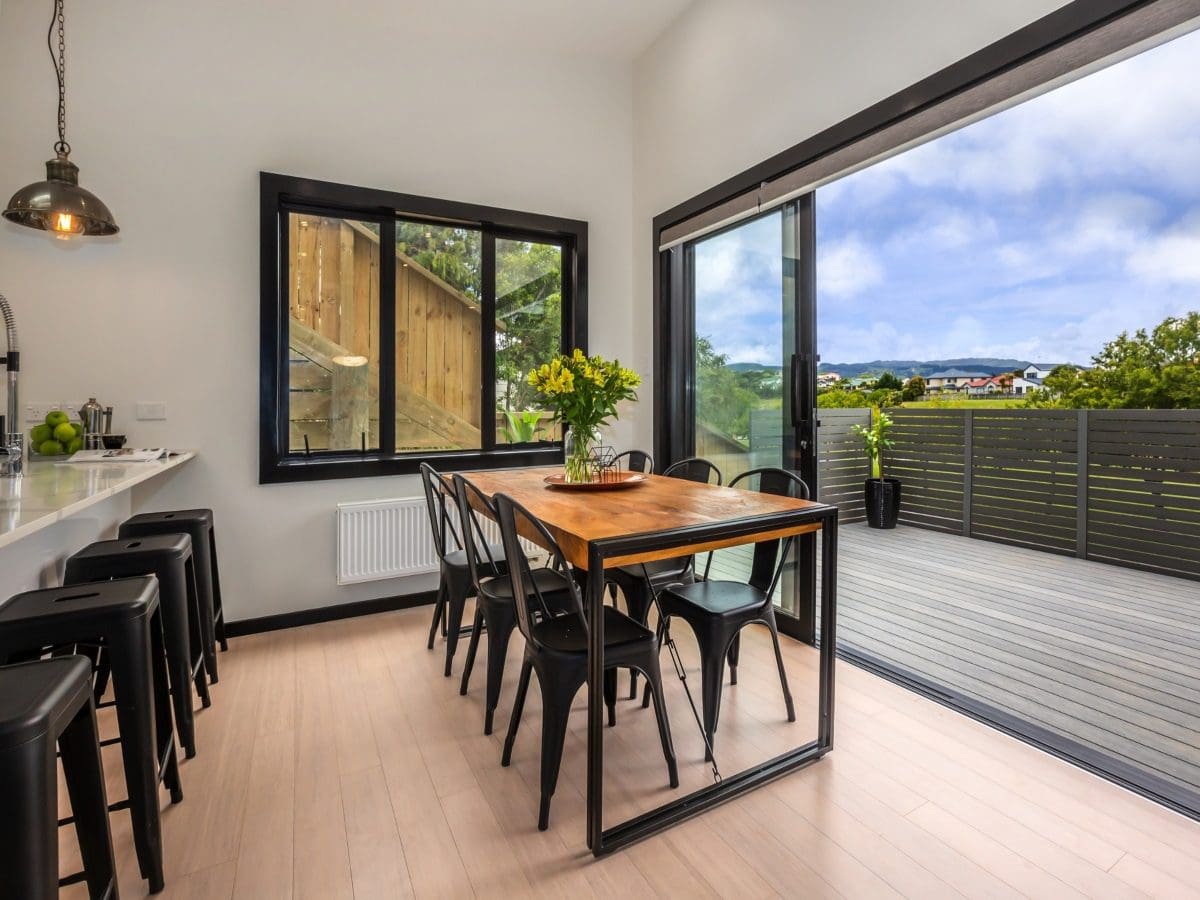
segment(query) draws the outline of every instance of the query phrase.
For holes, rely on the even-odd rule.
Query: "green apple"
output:
[[[64,450],[63,446],[59,441],[51,439],[43,442],[39,445],[38,450],[39,454],[49,456],[62,454]]]
[[[31,445],[35,447],[47,440],[51,439],[53,435],[51,427],[44,424],[33,427],[30,431],[30,437]]]
[[[83,443],[82,437],[74,437],[66,447],[66,452],[72,454],[77,452],[82,449]]]
[[[84,428],[82,424],[77,422],[70,423],[76,438],[77,437],[82,438],[84,432]]]
[[[76,438],[74,427],[69,422],[65,422],[56,426],[53,430],[53,435],[54,439],[66,445]]]
[[[69,422],[69,416],[64,412],[60,410],[53,410],[45,417],[45,424],[49,425],[51,428],[55,428],[59,425]]]

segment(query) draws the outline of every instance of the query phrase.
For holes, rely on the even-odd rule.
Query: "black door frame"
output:
[[[784,314],[783,405],[783,465],[800,473],[814,497],[818,497],[815,404],[816,393],[815,218],[813,195],[808,193],[762,215],[781,214],[784,302],[790,292],[791,315]],[[655,281],[662,303],[656,305],[655,326],[657,352],[655,359],[655,458],[662,467],[695,454],[694,241],[660,251]],[[816,597],[816,535],[806,535],[798,540],[795,573],[798,597],[797,615],[786,609],[777,609],[779,629],[793,638],[815,645],[817,634]],[[760,217],[753,217],[706,235],[705,239],[736,229]]]

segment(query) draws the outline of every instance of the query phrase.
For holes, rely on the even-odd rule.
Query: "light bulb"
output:
[[[54,219],[53,230],[61,237],[66,237],[72,234],[77,230],[73,214],[59,212],[54,215]]]

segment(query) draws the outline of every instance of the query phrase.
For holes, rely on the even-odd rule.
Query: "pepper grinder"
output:
[[[91,397],[80,409],[78,413],[84,429],[83,448],[87,450],[102,449],[103,445],[101,434],[104,407],[98,403],[95,397]]]

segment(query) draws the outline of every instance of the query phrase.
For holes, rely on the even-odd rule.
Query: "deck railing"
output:
[[[1200,410],[1120,410],[900,409],[888,410],[895,423],[895,447],[885,455],[886,473],[903,481],[902,524],[945,531],[1200,580]],[[861,484],[867,473],[860,444],[849,428],[868,419],[868,410],[820,410],[819,474],[821,498],[838,504],[849,521],[862,517]]]

